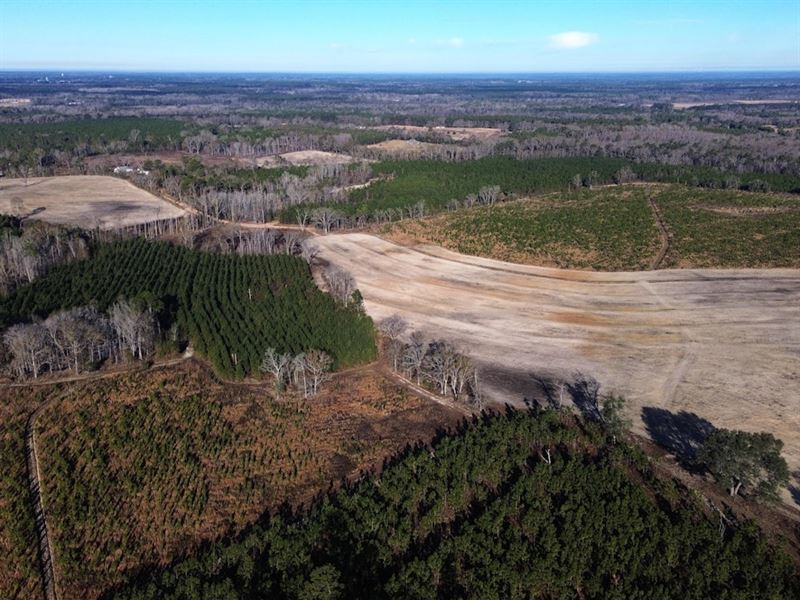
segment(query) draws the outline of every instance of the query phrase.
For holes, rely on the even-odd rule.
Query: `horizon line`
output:
[[[86,67],[0,67],[0,73],[46,73],[129,74],[172,74],[245,75],[341,75],[345,76],[362,75],[366,76],[401,75],[450,76],[457,75],[466,76],[473,75],[490,76],[505,75],[509,76],[532,75],[619,75],[642,74],[696,74],[701,73],[716,74],[723,73],[727,74],[742,73],[752,74],[773,73],[800,74],[800,67],[729,67],[672,69],[591,70],[492,71],[413,71],[409,70],[387,71],[378,70],[370,71],[290,70],[181,69],[118,68]]]

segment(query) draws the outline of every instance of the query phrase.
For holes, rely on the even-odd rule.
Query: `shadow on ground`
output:
[[[697,453],[709,435],[716,429],[711,422],[691,412],[683,411],[673,413],[666,409],[655,407],[642,407],[642,419],[649,435],[654,442],[673,453],[683,466],[691,470],[696,468]]]
[[[788,489],[792,498],[797,505],[800,506],[800,470],[799,470],[792,473],[792,477],[794,484],[789,486]]]

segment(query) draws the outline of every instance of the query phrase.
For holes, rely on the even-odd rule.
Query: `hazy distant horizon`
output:
[[[684,76],[695,75],[753,77],[776,75],[783,75],[789,77],[800,77],[800,68],[724,69],[614,71],[485,71],[442,72],[428,71],[305,71],[211,70],[193,70],[113,69],[87,68],[83,69],[51,67],[44,68],[0,68],[0,75],[10,74],[23,75],[97,75],[198,75],[247,76],[269,76],[376,77],[472,77],[479,78],[502,77],[506,78],[515,77],[602,76]]]

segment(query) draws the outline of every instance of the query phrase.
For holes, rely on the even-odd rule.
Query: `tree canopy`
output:
[[[642,452],[626,444],[606,445],[600,426],[588,422],[588,439],[559,411],[544,411],[537,416],[516,412],[476,420],[426,446],[410,450],[376,475],[322,499],[308,509],[272,517],[238,539],[214,544],[198,556],[188,558],[108,596],[118,598],[394,598],[780,598],[799,597],[800,585],[795,567],[782,552],[769,546],[755,527],[746,523],[720,533],[717,521],[704,515],[699,504],[673,482],[657,478]],[[549,461],[542,459],[543,449],[550,450]]]
[[[780,454],[784,443],[767,432],[752,433],[743,431],[718,429],[709,435],[699,454],[699,460],[714,476],[721,484],[727,487],[731,496],[741,493],[749,495],[776,498],[779,488],[788,486],[789,474],[787,463]]]

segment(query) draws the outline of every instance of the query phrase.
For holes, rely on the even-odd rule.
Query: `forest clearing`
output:
[[[185,214],[183,210],[122,179],[108,176],[56,176],[25,179],[21,178],[0,179],[0,213],[13,214],[52,223],[89,228],[111,229],[165,219],[177,218]]]
[[[646,406],[695,413],[716,426],[771,432],[785,442],[785,455],[792,470],[800,466],[800,379],[797,368],[800,348],[800,273],[796,270],[667,270],[647,272],[596,273],[527,266],[462,255],[432,246],[404,247],[368,234],[347,234],[315,238],[322,258],[352,273],[364,298],[367,311],[376,321],[398,313],[416,330],[456,342],[484,365],[483,391],[494,400],[523,406],[523,398],[542,395],[541,382],[572,380],[576,372],[601,382],[604,390],[625,394],[636,432],[648,433],[640,414]]]

